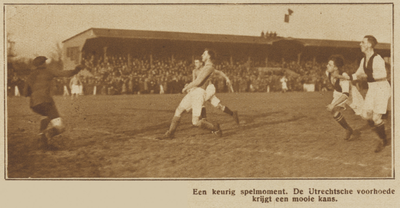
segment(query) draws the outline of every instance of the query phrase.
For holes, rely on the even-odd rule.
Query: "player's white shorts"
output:
[[[386,81],[379,81],[377,82],[368,82],[368,91],[366,95],[365,100],[363,107],[364,112],[365,111],[373,111],[373,113],[380,114],[385,114],[387,110],[388,102],[389,99],[391,95],[390,94],[390,86],[388,82]]]
[[[333,92],[333,99],[331,103],[332,104],[338,100],[338,99],[344,94],[335,90]],[[347,99],[337,105],[335,106],[339,108],[339,110],[346,110],[346,104],[350,104],[348,103],[349,101],[349,99]]]
[[[195,116],[198,117],[201,115],[201,111],[203,104],[205,100],[205,90],[201,88],[194,88],[183,98],[178,108],[182,108],[186,110],[187,112],[191,110],[192,110],[192,116],[195,117]]]
[[[71,94],[72,94],[80,95],[81,93],[81,89],[83,89],[79,86],[81,85],[78,85],[72,84],[71,89]]]
[[[351,84],[350,91],[350,97],[349,97],[347,102],[345,103],[348,105],[352,108],[356,116],[357,115],[361,115],[364,103],[364,99],[363,97],[358,90],[356,86],[352,85]]]
[[[220,100],[215,96],[216,90],[214,85],[213,84],[209,84],[206,89],[206,92],[205,101],[209,101],[214,107],[217,107],[220,102]]]

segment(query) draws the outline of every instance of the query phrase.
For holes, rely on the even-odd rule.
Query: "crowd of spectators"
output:
[[[186,84],[192,82],[192,71],[194,67],[191,60],[185,59],[183,57],[171,58],[153,58],[152,62],[148,57],[136,57],[128,59],[127,55],[116,54],[104,57],[89,56],[84,58],[86,65],[86,70],[78,74],[80,79],[83,84],[83,95],[90,95],[148,94],[169,94],[180,93]],[[268,61],[267,67],[279,70],[266,70],[264,61],[256,61],[242,60],[232,63],[228,60],[223,60],[215,63],[215,68],[223,72],[230,78],[234,92],[277,92],[281,91],[281,85],[280,80],[284,75],[288,80],[287,85],[290,91],[304,91],[303,84],[315,84],[315,91],[327,90],[331,90],[332,86],[328,82],[325,72],[326,68],[326,63],[318,63],[311,61],[299,63],[294,61],[287,63],[281,63],[273,61]],[[70,90],[69,78],[54,79],[52,90],[52,95],[62,95],[65,89]],[[14,95],[15,85],[22,91],[23,87],[24,78],[20,78],[15,74],[9,75],[8,80],[8,85],[9,95]],[[218,93],[231,92],[224,78],[214,76],[212,79]],[[358,68],[357,63],[347,64],[345,70],[352,74]]]

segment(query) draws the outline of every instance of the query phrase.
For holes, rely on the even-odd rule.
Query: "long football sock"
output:
[[[352,129],[348,124],[345,119],[343,115],[339,112],[337,116],[334,117],[334,118],[344,129],[348,130],[352,130]]]
[[[206,108],[204,107],[202,107],[201,114],[201,118],[207,118],[206,112]]]
[[[383,122],[380,124],[376,125],[376,133],[378,134],[379,138],[383,140],[385,146],[386,144],[387,146],[387,143],[385,129],[384,122]]]
[[[233,113],[226,105],[223,111],[224,112],[232,116],[233,116]]]
[[[181,117],[174,116],[171,122],[171,124],[169,130],[168,130],[170,135],[172,136],[172,134],[173,136],[180,122]]]
[[[46,119],[42,119],[40,125],[40,130],[39,130],[41,134],[44,130],[46,130],[47,127],[51,120],[50,118],[44,118]]]
[[[375,125],[373,120],[367,120],[368,124],[370,127],[374,127]]]

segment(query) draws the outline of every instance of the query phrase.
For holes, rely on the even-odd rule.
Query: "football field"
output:
[[[222,103],[239,112],[240,126],[231,117],[207,104],[208,120],[220,122],[224,137],[219,138],[207,131],[191,126],[191,113],[185,113],[182,117],[180,125],[173,140],[156,140],[155,137],[164,134],[168,128],[176,108],[184,95],[180,94],[147,95],[91,96],[82,96],[73,100],[69,97],[55,96],[56,105],[67,126],[67,131],[51,141],[54,149],[46,151],[37,148],[37,137],[41,117],[29,109],[29,98],[19,97],[9,97],[7,101],[6,153],[7,177],[10,178],[109,179],[263,179],[286,178],[290,179],[311,178],[378,178],[393,177],[392,144],[379,153],[373,153],[378,137],[361,117],[357,116],[348,108],[343,114],[350,126],[361,131],[361,137],[352,141],[343,140],[345,132],[324,107],[332,101],[332,92],[290,92],[286,93],[235,93],[217,94]],[[387,136],[391,137],[391,117],[385,119]]]

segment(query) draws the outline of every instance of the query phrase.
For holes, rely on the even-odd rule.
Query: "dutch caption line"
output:
[[[293,188],[293,195],[295,195],[291,197],[291,202],[337,202],[337,195],[350,195],[354,194],[365,195],[375,195],[388,194],[395,195],[395,190],[390,188],[388,189],[370,189],[356,190],[356,192],[350,189],[333,189],[331,188],[327,189],[323,189],[309,188],[308,193],[303,190],[298,188]],[[240,190],[240,195],[245,196],[252,196],[252,202],[268,203],[273,202],[289,202],[289,197],[284,196],[274,197],[273,199],[271,195],[286,195],[289,193],[284,189],[273,190],[257,189],[250,189],[246,190]],[[229,189],[222,190],[216,189],[211,189],[211,195],[221,195],[234,196],[236,195],[235,190]],[[206,195],[208,194],[206,190],[193,189],[193,195]],[[304,194],[309,194],[305,196]]]
[[[271,196],[263,196],[266,195],[285,195],[289,193],[284,189],[276,190],[265,190],[251,189],[249,190],[241,190],[240,193],[242,196],[252,195],[252,202],[269,203],[273,200]],[[222,190],[212,189],[212,195],[227,195],[234,196],[236,195],[235,190],[230,189],[224,190]],[[203,190],[193,189],[193,195],[207,195],[207,191]],[[277,197],[273,199],[276,201],[274,202],[286,202],[288,201],[288,197]]]

